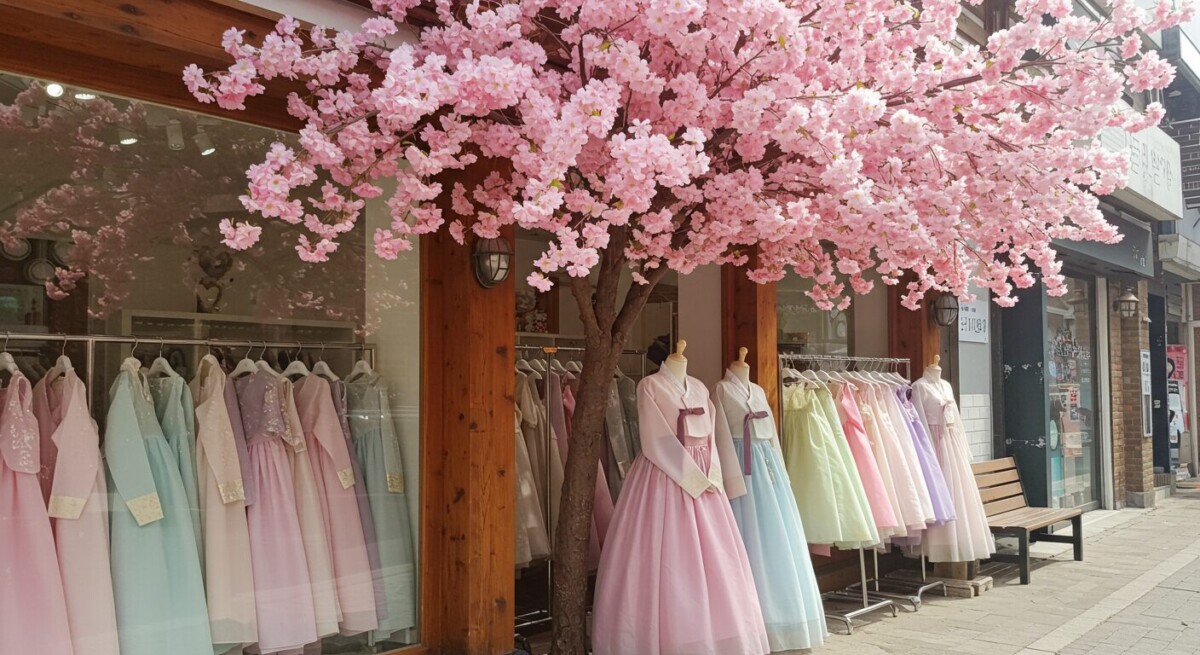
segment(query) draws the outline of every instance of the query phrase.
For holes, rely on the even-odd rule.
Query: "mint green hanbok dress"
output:
[[[386,615],[381,618],[376,637],[388,640],[395,632],[416,627],[416,579],[413,537],[399,441],[389,401],[389,393],[386,385],[376,373],[370,377],[346,382],[349,427],[368,493],[368,501],[376,531],[383,587],[386,600]]]
[[[146,379],[136,358],[127,359],[111,388],[104,443],[111,507],[111,566],[121,655],[213,655],[213,651],[199,554],[187,493],[179,468],[179,458],[159,424]]]

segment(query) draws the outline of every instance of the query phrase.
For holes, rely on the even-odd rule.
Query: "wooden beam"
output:
[[[757,284],[746,278],[746,268],[723,266],[721,300],[723,365],[736,359],[739,347],[748,347],[747,363],[751,366],[751,379],[763,388],[777,421],[780,421],[778,380],[777,313],[777,292],[775,283]]]
[[[469,655],[490,655],[511,652],[514,625],[515,443],[514,420],[515,285],[513,277],[493,289],[483,289],[475,280],[469,247],[456,244],[445,230],[421,238],[422,354],[422,474],[423,482],[422,605],[425,618],[423,638],[433,652]],[[479,181],[492,169],[481,164],[461,175]],[[503,235],[512,242],[511,228]],[[448,193],[438,200],[448,204]]]
[[[225,61],[231,60],[221,47],[221,35],[232,26],[246,30],[246,41],[257,42],[274,27],[274,20],[265,16],[202,0],[0,0],[0,5],[20,9],[46,18],[65,21],[87,28],[146,43],[184,51],[205,59]],[[98,42],[95,46],[103,49],[104,43]]]
[[[177,55],[174,65],[162,63],[169,53],[150,48],[141,49],[131,43],[129,52],[146,54],[146,65],[138,65],[109,59],[62,47],[63,40],[51,40],[51,35],[41,30],[11,33],[12,26],[22,27],[23,23],[9,21],[17,13],[6,7],[0,7],[0,70],[131,98],[283,130],[296,131],[300,123],[286,113],[286,101],[281,97],[264,96],[248,99],[245,111],[233,112],[197,102],[183,85],[180,74],[187,58]],[[178,67],[177,73],[167,71]]]
[[[286,113],[286,91],[300,87],[275,84],[267,95],[247,99],[245,111],[234,112],[199,103],[188,92],[181,79],[182,69],[191,62],[211,69],[229,64],[228,56],[217,59],[188,50],[189,42],[178,42],[175,47],[109,31],[66,19],[55,18],[13,6],[8,0],[0,0],[0,70],[59,82],[134,99],[150,101],[178,108],[289,131],[296,131],[301,124]]]

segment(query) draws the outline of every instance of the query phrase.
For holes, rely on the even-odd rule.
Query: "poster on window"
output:
[[[1176,344],[1168,344],[1167,349],[1167,388],[1169,440],[1171,444],[1179,444],[1183,433],[1190,429],[1190,418],[1187,408],[1188,351],[1186,345]]]

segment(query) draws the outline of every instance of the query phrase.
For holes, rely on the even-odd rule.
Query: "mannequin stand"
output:
[[[827,619],[842,622],[846,627],[848,635],[853,633],[853,621],[857,618],[881,610],[890,609],[893,617],[898,616],[898,608],[893,600],[884,598],[872,599],[867,589],[867,582],[865,552],[861,547],[859,551],[861,581],[859,587],[861,594],[855,594],[847,590],[832,592],[822,595],[822,600],[845,603],[861,601],[861,606],[843,611],[832,611],[826,610],[825,615]]]
[[[949,596],[945,583],[939,580],[930,582],[927,580],[925,555],[921,554],[921,582],[881,578],[879,572],[878,551],[873,551],[874,565],[874,577],[866,582],[868,594],[871,598],[886,599],[910,604],[912,612],[919,611],[923,603],[923,597],[924,593],[940,588],[943,596]],[[861,588],[860,584],[854,584],[846,591],[856,591]]]

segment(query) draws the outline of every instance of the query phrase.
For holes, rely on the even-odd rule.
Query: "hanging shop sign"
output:
[[[1141,350],[1140,355],[1141,383],[1142,407],[1143,434],[1146,438],[1152,436],[1152,414],[1151,355],[1149,350]]]
[[[990,328],[990,310],[987,295],[968,302],[959,303],[958,335],[960,342],[968,342],[985,344],[989,342]]]
[[[1126,187],[1113,193],[1113,197],[1126,203],[1153,219],[1168,221],[1181,219],[1183,212],[1183,202],[1180,145],[1162,130],[1156,127],[1150,127],[1140,132],[1132,133],[1113,128],[1106,128],[1100,135],[1101,144],[1111,151],[1128,153],[1130,164]]]

